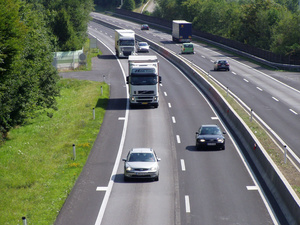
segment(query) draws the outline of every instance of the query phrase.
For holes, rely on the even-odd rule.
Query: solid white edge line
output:
[[[122,152],[124,145],[127,127],[129,110],[128,102],[127,100],[126,108],[124,124],[121,138],[117,156],[114,165],[112,172],[106,192],[100,208],[99,211],[97,218],[95,222],[95,225],[100,225],[102,221],[105,211],[108,202],[112,189],[113,185],[117,172],[118,167],[121,159]],[[123,74],[124,82],[126,82],[126,76],[122,66],[121,67],[120,59],[116,58],[119,64]],[[105,47],[111,51],[114,56],[114,53],[107,45],[97,38],[94,35],[90,34],[91,35],[104,45]],[[126,90],[127,99],[129,98],[128,94],[128,90]]]
[[[168,107],[171,108],[171,103],[168,103]]]
[[[190,208],[190,204],[189,197],[188,195],[185,195],[185,199],[186,213],[190,213],[191,212]]]

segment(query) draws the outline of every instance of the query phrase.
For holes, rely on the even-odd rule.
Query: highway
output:
[[[92,61],[99,71],[60,74],[64,77],[74,77],[78,79],[104,80],[111,85],[111,96],[103,125],[85,167],[68,198],[57,219],[55,224],[101,224],[105,225],[124,224],[199,224],[203,225],[220,224],[263,224],[284,224],[285,218],[274,214],[252,172],[222,122],[199,91],[176,67],[163,58],[159,56],[162,83],[160,91],[160,105],[157,109],[147,108],[128,109],[126,105],[127,101],[127,92],[124,78],[127,74],[127,59],[116,60],[114,56],[114,31],[95,23],[90,22],[89,33],[99,39],[103,43],[99,46],[104,53],[100,58]],[[159,182],[145,181],[139,181],[123,182],[123,163],[120,159],[125,157],[129,149],[134,147],[152,147],[162,159],[160,163],[160,178]],[[226,132],[226,151],[195,151],[195,133],[201,124],[218,124]],[[155,34],[159,38],[164,36],[160,34]],[[150,54],[157,54],[150,50]]]
[[[299,140],[300,126],[300,77],[299,73],[293,72],[284,72],[268,70],[239,57],[226,53],[221,53],[216,49],[205,44],[196,44],[195,55],[181,55],[200,67],[219,81],[243,101],[275,131],[292,151],[300,158]],[[173,44],[171,35],[155,30],[151,30],[151,24],[149,31],[140,31],[140,24],[133,23],[112,17],[101,14],[93,14],[95,18],[99,17],[103,20],[133,30],[138,34],[142,35],[150,40],[163,45],[174,52],[180,54],[180,44]],[[230,63],[231,71],[213,71],[213,61],[222,58],[226,58]]]

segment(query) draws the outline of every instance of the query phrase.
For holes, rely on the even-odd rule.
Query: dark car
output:
[[[216,71],[221,70],[225,70],[229,71],[230,70],[229,63],[227,60],[218,60],[214,62],[214,70]]]
[[[141,26],[141,30],[149,30],[149,25],[147,24],[142,24]]]
[[[124,162],[124,180],[126,181],[131,178],[149,178],[154,180],[157,181],[159,180],[159,165],[158,163],[161,159],[156,156],[156,154],[152,148],[134,148],[129,151],[129,152],[126,158],[122,159]]]
[[[196,133],[196,145],[197,149],[200,149],[215,148],[224,150],[225,148],[225,139],[223,135],[226,132],[222,132],[220,128],[216,125],[202,125]]]

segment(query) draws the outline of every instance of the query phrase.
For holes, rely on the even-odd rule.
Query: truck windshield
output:
[[[120,46],[134,46],[134,40],[120,40]]]
[[[157,76],[155,75],[131,75],[131,78],[130,83],[133,85],[153,85],[157,84]]]

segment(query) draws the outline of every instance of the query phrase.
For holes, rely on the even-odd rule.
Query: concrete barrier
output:
[[[192,68],[190,64],[182,60],[177,54],[154,42],[141,36],[136,34],[137,40],[148,42],[153,49],[169,60],[184,72],[199,88],[213,106],[226,125],[241,148],[249,164],[256,175],[269,200],[274,207],[279,207],[281,212],[283,213],[289,224],[297,225],[300,224],[300,200],[290,185],[269,156],[267,152],[253,133],[239,116],[232,108],[221,94],[208,82],[204,78],[199,72]],[[114,29],[118,29],[122,28],[101,21],[97,21]],[[256,144],[256,148],[254,150],[254,144]],[[97,22],[95,18],[93,22]]]

